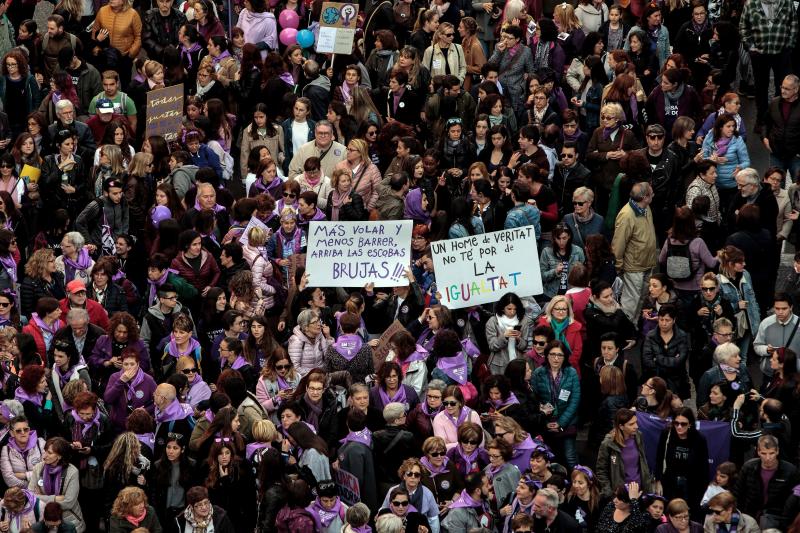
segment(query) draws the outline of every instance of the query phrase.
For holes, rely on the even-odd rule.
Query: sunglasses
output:
[[[455,401],[443,401],[443,405],[446,406],[454,407],[458,405],[459,402]]]
[[[562,153],[563,154],[559,154],[559,159],[572,158],[574,157],[574,154]]]
[[[392,500],[391,502],[393,506],[400,507],[406,507],[410,504],[408,500],[401,501],[397,500]]]
[[[443,36],[450,38],[448,37],[453,37],[454,35],[454,33],[447,33],[442,35],[445,35]]]
[[[446,455],[445,452],[437,451],[433,452],[429,452],[428,455],[431,457],[440,457]]]
[[[653,140],[663,139],[665,136],[661,134],[649,134],[647,135],[648,139]]]
[[[720,515],[726,511],[722,509],[712,509],[710,508],[708,509],[709,513],[716,515]]]
[[[10,302],[0,302],[0,307],[5,308],[5,307],[9,307],[13,304]]]
[[[181,372],[186,375],[194,373],[198,372],[196,368],[186,368],[181,371]]]
[[[534,341],[534,345],[539,346],[546,346],[547,343],[542,341]]]
[[[615,120],[618,118],[615,116],[605,115],[601,115],[601,119],[604,120]]]
[[[405,476],[408,477],[417,478],[421,478],[421,473],[419,472],[414,472],[408,471],[410,472],[405,472]]]
[[[284,198],[295,198],[296,196],[296,194],[287,192],[284,192],[283,195]]]
[[[480,444],[480,441],[478,440],[464,440],[460,441],[461,444],[470,445],[476,445]]]
[[[712,292],[716,290],[718,288],[716,287],[703,287],[700,289],[704,292]]]
[[[673,425],[677,427],[688,427],[690,424],[687,422],[673,422]]]
[[[577,201],[573,201],[573,206],[582,206],[586,204],[588,202],[583,201],[581,202]]]
[[[277,370],[286,370],[291,368],[291,365],[289,364],[285,365],[276,365],[275,368]]]
[[[13,165],[5,164],[0,164],[0,168],[2,168],[11,169],[15,167]]]

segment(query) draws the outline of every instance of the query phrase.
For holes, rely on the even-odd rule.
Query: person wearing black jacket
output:
[[[153,8],[145,13],[142,31],[142,44],[150,58],[163,62],[163,52],[166,46],[178,46],[178,29],[187,22],[186,16],[174,6],[173,0],[157,0],[157,7]]]
[[[370,321],[370,316],[374,317],[373,326],[368,328],[372,331],[379,331],[389,326],[394,320],[398,320],[402,325],[407,326],[421,315],[425,306],[423,294],[410,269],[407,273],[410,285],[398,287],[393,287],[391,297],[382,291],[376,291],[371,287],[365,292],[365,299],[366,309],[373,311],[365,313],[366,319]]]
[[[674,41],[673,52],[681,54],[693,72],[693,87],[703,87],[710,69],[709,61],[710,53],[710,44],[714,31],[713,25],[709,22],[707,10],[705,3],[697,2],[692,2],[692,19],[685,22],[678,31]]]
[[[403,404],[394,402],[386,405],[383,412],[387,425],[385,429],[377,431],[373,434],[373,452],[376,476],[379,494],[384,494],[393,486],[401,482],[397,471],[406,458],[419,456],[419,450],[412,433],[404,429],[406,421],[405,408]]]
[[[667,499],[682,498],[688,503],[693,515],[700,511],[700,502],[709,482],[708,447],[705,437],[696,429],[694,412],[689,408],[683,407],[675,415],[671,427],[662,433],[657,450],[657,459],[653,473],[656,481],[662,485],[664,495]]]
[[[735,340],[732,336],[732,325],[735,321],[734,316],[734,310],[731,304],[723,298],[719,289],[719,283],[714,272],[708,272],[702,277],[700,283],[701,292],[695,295],[688,309],[689,321],[693,326],[691,331],[692,349],[690,357],[690,375],[697,386],[704,371],[712,366],[712,357],[714,349],[718,344]],[[729,320],[724,336],[714,336],[726,325],[717,321],[722,318]]]
[[[784,505],[800,480],[797,469],[792,463],[779,459],[780,450],[777,438],[770,434],[759,437],[757,451],[758,457],[745,462],[740,471],[736,485],[733,490],[740,510],[756,519],[762,529],[771,528],[785,530],[788,524],[783,514]],[[764,487],[764,479],[770,479]]]
[[[176,531],[185,532],[188,526],[190,531],[198,531],[199,529],[194,529],[194,524],[208,516],[208,512],[212,510],[212,517],[213,531],[216,533],[234,533],[236,530],[226,508],[216,505],[210,503],[208,490],[204,486],[195,486],[188,490],[186,494],[186,499],[187,507],[174,519],[177,527]],[[164,531],[171,531],[171,524],[164,522]],[[209,524],[208,530],[212,529]]]
[[[100,337],[106,334],[105,330],[95,325],[90,323],[88,312],[84,309],[75,308],[67,312],[65,320],[67,325],[61,328],[54,336],[53,342],[64,341],[74,346],[84,361],[87,361],[91,355],[95,345]]]
[[[414,126],[420,122],[420,113],[422,110],[422,105],[416,91],[408,85],[408,74],[401,70],[395,68],[390,75],[388,90],[383,90],[382,106],[378,108],[381,113],[385,112],[386,120],[391,119],[400,122],[409,126]]]
[[[344,444],[338,450],[339,467],[358,478],[361,495],[361,501],[369,507],[371,511],[377,510],[378,501],[376,491],[377,487],[376,480],[376,475],[372,451],[372,440],[369,436],[370,432],[367,428],[367,416],[361,411],[352,410],[348,413],[347,422],[348,433],[344,440]]]

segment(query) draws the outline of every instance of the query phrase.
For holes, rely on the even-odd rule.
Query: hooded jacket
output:
[[[88,204],[78,216],[75,223],[77,231],[81,233],[87,243],[92,244],[101,250],[103,237],[102,233],[104,225],[108,225],[113,238],[121,234],[129,234],[129,208],[126,200],[122,198],[119,204],[115,204],[105,195]]]
[[[177,194],[180,199],[183,199],[188,191],[195,183],[195,176],[199,168],[197,165],[191,164],[184,164],[170,172],[165,181],[173,185]]]
[[[288,343],[288,352],[295,369],[302,375],[307,374],[310,370],[323,366],[323,356],[328,347],[332,345],[332,340],[327,338],[321,333],[312,341],[303,333],[299,325],[294,328],[293,334]]]
[[[326,76],[320,75],[311,81],[303,88],[302,95],[310,99],[312,104],[311,116],[315,121],[326,120],[328,106],[331,100],[331,82]]]
[[[240,13],[236,26],[243,30],[245,42],[255,44],[262,52],[262,56],[266,56],[266,50],[275,50],[278,48],[277,37],[277,26],[274,14],[270,12],[262,12],[260,13],[252,12],[245,8]]]

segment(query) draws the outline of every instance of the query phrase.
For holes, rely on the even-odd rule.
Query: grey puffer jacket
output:
[[[81,233],[87,244],[93,244],[100,250],[102,246],[103,233],[103,226],[108,224],[112,237],[122,234],[129,234],[129,208],[126,200],[122,198],[119,204],[114,204],[108,197],[104,196],[89,203],[78,216],[75,223],[77,231]]]

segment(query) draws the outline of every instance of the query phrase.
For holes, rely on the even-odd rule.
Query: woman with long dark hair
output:
[[[148,471],[148,482],[152,504],[155,509],[161,523],[168,524],[185,508],[187,491],[198,483],[196,471],[196,462],[186,452],[184,441],[176,436],[167,436],[164,453],[160,459],[155,462],[154,467]]]
[[[254,524],[255,514],[254,481],[251,468],[248,462],[237,455],[232,443],[221,440],[212,444],[207,461],[207,476],[204,484],[209,493],[209,498],[213,504],[226,510],[237,531],[245,531]]]
[[[709,481],[708,458],[708,446],[705,437],[696,429],[694,412],[690,408],[684,407],[677,411],[670,427],[661,434],[657,451],[656,467],[653,473],[657,483],[657,488],[662,488],[664,496],[669,500],[676,498],[683,498],[697,514],[700,510],[700,502]]]
[[[290,442],[301,450],[298,460],[298,464],[300,468],[306,467],[310,470],[317,482],[325,480],[331,479],[328,447],[323,438],[316,434],[305,424],[301,422],[295,422],[288,429],[288,438]]]

